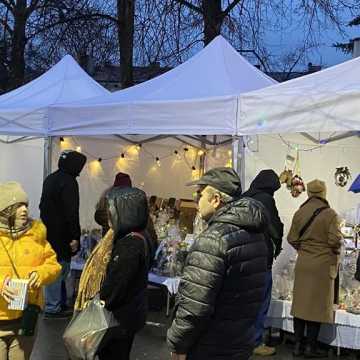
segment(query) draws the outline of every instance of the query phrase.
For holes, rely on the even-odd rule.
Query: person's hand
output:
[[[69,245],[70,245],[71,250],[73,253],[77,252],[77,251],[79,248],[79,241],[77,240],[72,240]]]
[[[34,271],[29,274],[29,287],[33,289],[38,289],[41,285],[39,281],[40,279],[39,275],[37,271]]]
[[[171,360],[186,360],[187,356],[188,355],[184,354],[171,353]]]
[[[10,279],[11,278],[7,277],[4,282],[0,292],[0,296],[8,303],[10,303],[17,295],[17,291],[8,286]]]

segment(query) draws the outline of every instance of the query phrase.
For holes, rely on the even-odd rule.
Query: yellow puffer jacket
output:
[[[19,276],[24,279],[28,278],[30,273],[34,271],[38,272],[41,286],[52,283],[60,274],[61,268],[56,259],[56,255],[50,244],[46,241],[46,229],[41,221],[33,221],[31,228],[17,239],[13,240],[8,233],[0,231],[0,238],[2,242],[6,247],[14,263]],[[8,256],[0,241],[0,289],[3,285],[6,277],[16,278]],[[8,305],[0,295],[0,320],[12,320],[22,317],[22,311],[8,310]],[[41,287],[36,290],[30,290],[28,301],[31,304],[36,304],[42,307],[44,302],[43,295],[43,290]]]

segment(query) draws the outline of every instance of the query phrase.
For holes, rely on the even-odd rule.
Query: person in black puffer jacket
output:
[[[143,191],[136,188],[113,188],[107,195],[107,199],[110,223],[114,233],[113,247],[110,260],[107,266],[106,274],[100,290],[100,299],[104,301],[107,309],[113,312],[120,324],[118,327],[109,329],[101,343],[98,353],[100,360],[128,360],[135,334],[143,327],[145,323],[147,310],[146,291],[149,267],[151,262],[150,247],[150,240],[144,236],[149,214],[146,195]]]
[[[357,265],[356,269],[355,278],[356,280],[360,281],[360,253],[359,253],[357,261]]]
[[[215,168],[205,173],[201,179],[190,184],[199,186],[199,212],[208,223],[208,228],[197,237],[189,252],[180,284],[174,314],[174,319],[167,335],[168,344],[172,354],[172,359],[203,360],[223,360],[228,359],[247,360],[251,356],[255,343],[255,319],[262,304],[267,266],[267,248],[263,234],[267,226],[267,218],[262,205],[258,202],[249,198],[240,198],[241,190],[240,180],[235,171],[229,168]]]

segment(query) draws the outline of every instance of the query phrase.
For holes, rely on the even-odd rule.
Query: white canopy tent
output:
[[[360,58],[356,58],[312,74],[266,88],[239,95],[238,135],[307,132],[344,132],[360,130]]]
[[[190,59],[172,70],[154,79],[128,89],[94,99],[73,103],[57,105],[50,109],[50,135],[144,134],[223,135],[236,135],[237,99],[239,94],[272,85],[276,82],[248,62],[222,37],[218,36],[206,47]]]
[[[48,118],[48,114],[49,106],[60,103],[82,100],[108,94],[109,92],[90,77],[77,63],[69,54],[53,67],[41,76],[27,84],[4,95],[0,96],[0,134],[4,135],[27,136],[47,136],[49,127]]]

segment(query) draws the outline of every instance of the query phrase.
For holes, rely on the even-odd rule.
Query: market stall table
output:
[[[319,337],[319,341],[338,348],[338,349],[343,348],[360,350],[360,315],[349,313],[344,310],[336,310],[334,324],[328,324],[322,325]],[[291,301],[276,300],[272,300],[269,310],[265,325],[267,327],[280,329],[289,332],[293,333],[293,318],[290,314],[291,308]]]
[[[169,316],[170,306],[170,298],[175,295],[176,295],[180,281],[180,277],[170,277],[158,275],[154,273],[150,272],[148,278],[149,282],[152,283],[166,287],[167,293],[167,299],[166,316]]]

